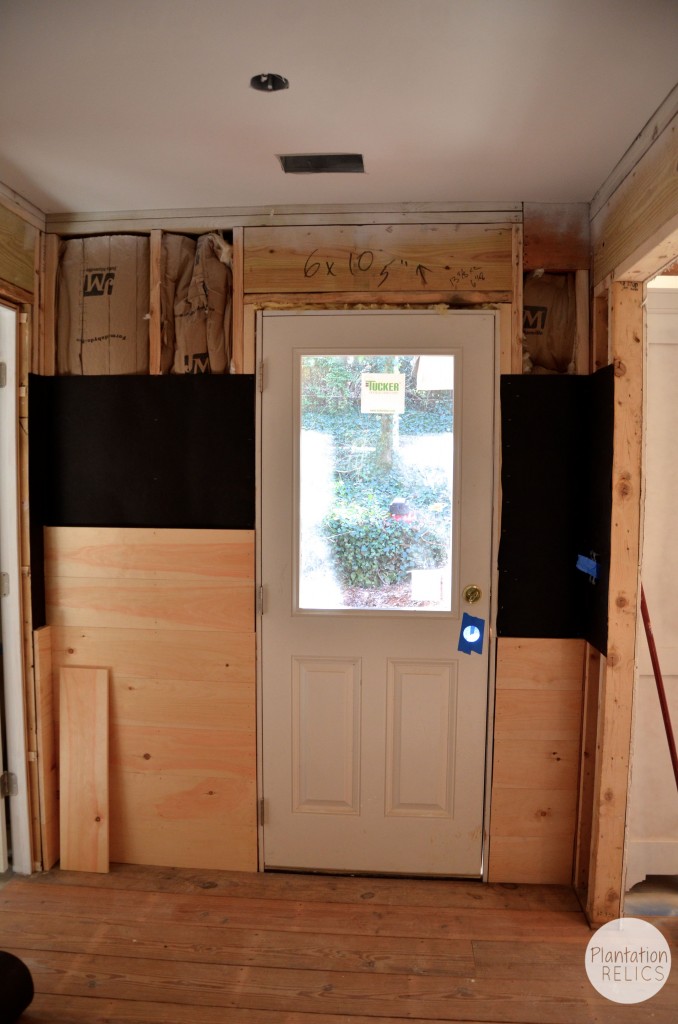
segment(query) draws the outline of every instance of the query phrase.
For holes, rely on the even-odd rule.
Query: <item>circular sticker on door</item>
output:
[[[599,993],[611,1001],[628,1004],[642,1002],[654,996],[663,986],[667,980],[671,969],[671,953],[667,941],[658,929],[646,921],[635,918],[622,918],[609,922],[596,931],[587,946],[585,964],[589,980]]]

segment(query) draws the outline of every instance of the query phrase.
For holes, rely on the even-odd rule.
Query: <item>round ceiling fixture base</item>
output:
[[[268,92],[279,91],[289,88],[289,81],[284,77],[278,74],[273,73],[257,74],[250,79],[250,87],[258,91]]]

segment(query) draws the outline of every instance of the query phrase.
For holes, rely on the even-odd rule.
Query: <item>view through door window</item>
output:
[[[299,560],[299,609],[353,609],[445,611],[451,610],[452,540],[454,355],[352,354],[332,355],[302,354],[300,358]]]

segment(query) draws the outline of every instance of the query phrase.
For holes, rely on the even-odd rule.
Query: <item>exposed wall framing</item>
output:
[[[642,437],[643,325],[642,287],[634,282],[612,282],[610,293],[609,318],[610,355],[615,367],[615,418],[612,490],[613,494],[608,619],[608,654],[601,676],[598,696],[597,745],[593,787],[593,822],[586,908],[591,920],[596,923],[620,917],[623,895],[624,839],[630,754],[638,596]]]
[[[582,227],[584,208],[525,206],[525,233],[521,204],[440,207],[433,204],[411,204],[353,211],[341,208],[229,211],[174,211],[50,218],[44,244],[39,345],[34,345],[33,368],[48,374],[54,372],[54,295],[59,235],[130,231],[151,232],[151,373],[159,370],[159,268],[153,262],[163,231],[201,232],[217,229],[232,231],[234,244],[233,371],[254,373],[255,312],[263,306],[290,308],[368,305],[396,307],[440,304],[460,307],[499,306],[502,332],[500,363],[502,372],[522,372],[522,306],[523,254],[543,265],[577,273],[577,369],[583,370],[588,348],[588,278],[584,253],[588,248],[588,236]],[[393,278],[392,265],[383,273],[386,260],[374,265],[373,280],[365,279],[356,291],[355,281],[338,277],[332,250],[321,254],[331,288],[307,292],[289,278],[289,263],[281,279],[267,271],[260,247],[248,250],[248,242],[273,235],[278,241],[290,238],[350,239],[348,249],[336,254],[343,258],[355,251],[358,255],[370,247],[390,252],[395,238],[414,239],[412,251],[394,254],[403,264],[414,258],[412,285]],[[546,787],[539,807],[549,796],[554,815],[547,813],[536,834],[528,836],[523,827],[526,813],[520,786],[498,786],[493,804],[497,825],[498,850],[518,850],[524,835],[538,876],[530,880],[563,881],[571,865],[574,836],[571,778],[564,789]],[[546,683],[537,700],[545,705],[532,721],[546,747],[560,741],[561,712],[571,726],[574,701],[581,700],[580,641],[565,654],[560,641],[540,641],[540,657],[547,666]],[[427,272],[427,258],[441,255],[441,247],[420,247],[420,241],[450,239],[456,263],[440,262],[449,277],[444,281]],[[500,739],[509,740],[517,719],[500,696],[498,727]],[[514,652],[508,656],[508,669],[500,644],[498,670],[505,678],[516,678]],[[56,665],[64,658],[63,626],[53,625]],[[44,849],[54,845],[50,814],[41,813]],[[566,657],[565,686],[552,688],[548,682]],[[534,660],[531,652],[517,676],[529,679]],[[499,859],[490,869],[498,877],[505,871]],[[579,664],[579,695],[574,684],[574,661]],[[37,644],[44,659],[46,643],[43,636]],[[521,813],[513,815],[511,800],[521,805]],[[551,707],[554,699],[564,702],[560,712]],[[570,810],[558,820],[563,800]],[[574,748],[568,771],[577,760]],[[513,737],[524,747],[524,737]]]

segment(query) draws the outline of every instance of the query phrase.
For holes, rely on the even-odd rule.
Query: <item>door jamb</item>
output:
[[[488,686],[485,777],[485,793],[483,813],[482,881],[487,883],[489,866],[490,813],[494,738],[494,709],[496,678],[496,656],[497,652],[496,619],[498,584],[498,556],[501,510],[500,470],[501,466],[499,384],[500,374],[512,372],[514,303],[502,303],[494,306],[495,316],[494,374],[495,382],[494,405],[494,436],[493,527],[491,542],[491,592],[488,638]],[[260,626],[264,600],[262,583],[260,502],[261,482],[261,405],[264,382],[261,355],[263,314],[269,305],[263,297],[255,304],[246,304],[244,317],[245,357],[256,380],[255,440],[255,475],[257,494],[255,523],[256,667],[257,830],[258,870],[264,872],[264,830],[265,802],[263,792],[261,637]],[[294,312],[319,310],[317,304],[294,306]],[[277,304],[273,301],[269,307],[275,308]]]

